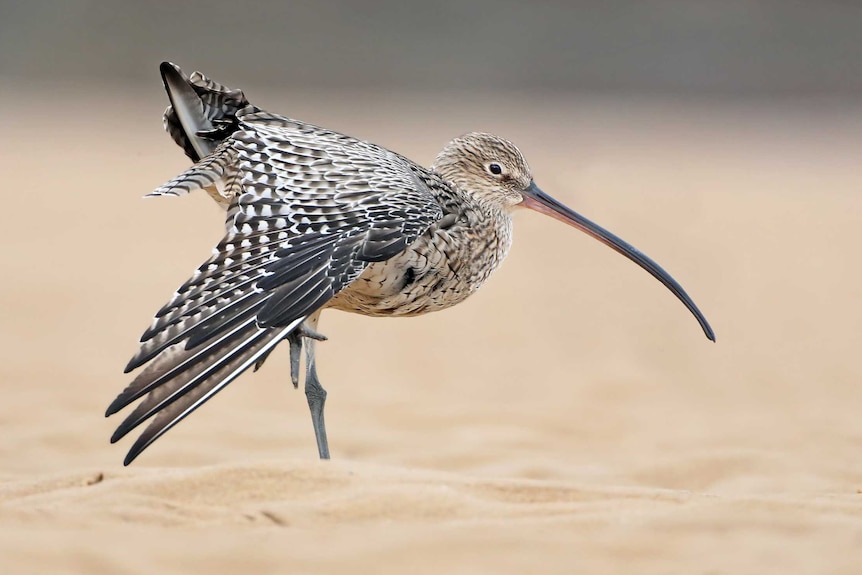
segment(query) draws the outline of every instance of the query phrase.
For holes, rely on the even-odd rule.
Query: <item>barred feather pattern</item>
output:
[[[511,207],[519,200],[486,174],[488,158],[512,167],[519,187],[532,182],[525,160],[512,144],[488,134],[468,134],[449,143],[430,171],[381,146],[255,108],[239,90],[232,90],[196,73],[187,78],[177,66],[163,62],[161,72],[172,105],[165,111],[165,129],[195,164],[149,195],[176,196],[203,189],[226,209],[226,233],[211,255],[157,313],[125,371],[141,370],[107,409],[108,416],[139,400],[111,438],[112,443],[149,421],[126,456],[125,464],[250,367],[258,363],[306,320],[315,326],[319,311],[327,307],[372,316],[415,315],[454,306],[479,288],[507,254],[511,241]]]
[[[432,189],[445,186],[438,178],[384,148],[290,119],[248,108],[237,113],[238,130],[209,155],[155,192],[160,195],[177,195],[197,189],[234,190],[227,232],[210,257],[157,313],[151,326],[143,333],[140,349],[127,366],[126,372],[147,365],[107,410],[109,415],[144,397],[112,436],[114,442],[147,420],[153,420],[129,452],[127,462],[266,353],[303,321],[353,282],[371,263],[383,261],[402,251],[444,215]]]
[[[164,62],[160,69],[171,104],[164,116],[166,130],[195,164],[151,194],[179,196],[202,188],[226,209],[226,233],[211,255],[156,314],[126,372],[143,368],[107,409],[108,416],[139,400],[111,438],[113,443],[149,420],[127,455],[125,464],[250,367],[259,366],[279,343],[290,336],[292,380],[296,383],[300,347],[306,345],[307,391],[321,458],[329,457],[322,411],[325,394],[317,381],[314,357],[315,330],[321,309],[332,308],[372,316],[410,316],[452,307],[476,291],[506,257],[512,240],[511,212],[520,206],[538,210],[568,222],[628,257],[662,282],[695,314],[709,339],[715,339],[710,326],[683,289],[654,262],[617,237],[575,213],[536,188],[529,165],[514,144],[491,134],[469,133],[454,139],[439,153],[430,170],[380,146],[256,108],[243,95],[196,73],[187,78],[177,66]]]
[[[213,153],[199,161],[195,165],[172,180],[150,192],[146,197],[167,196],[181,196],[197,190],[204,190],[223,208],[228,209],[231,203],[239,194],[241,189],[238,170],[236,168],[237,155],[230,141],[225,141],[217,147]]]
[[[238,198],[238,207],[227,235],[215,249],[212,257],[179,289],[172,300],[158,312],[152,326],[142,335],[143,346],[129,365],[132,369],[151,359],[168,346],[196,333],[206,332],[240,314],[255,310],[259,324],[278,327],[314,310],[351,283],[371,262],[385,260],[404,250],[434,222],[442,217],[442,211],[426,182],[416,177],[403,159],[381,147],[267,113],[253,113],[242,118],[243,129],[229,141],[237,158],[236,169],[243,192]],[[195,166],[188,173],[197,173]]]

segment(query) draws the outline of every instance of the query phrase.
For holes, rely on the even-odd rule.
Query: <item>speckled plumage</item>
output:
[[[498,203],[477,198],[430,171],[385,148],[299,121],[262,111],[248,104],[240,90],[229,90],[196,73],[189,82],[203,98],[207,128],[203,133],[205,156],[198,158],[192,135],[185,132],[171,106],[165,114],[165,129],[197,164],[149,195],[180,195],[202,188],[228,209],[227,233],[212,255],[155,316],[126,372],[148,365],[108,409],[111,414],[141,397],[146,396],[115,432],[114,442],[150,417],[156,417],[131,451],[137,453],[260,358],[311,314],[326,307],[373,316],[422,314],[452,306],[474,293],[507,254],[511,240],[511,217]],[[515,159],[524,161],[513,145],[491,135],[476,134],[467,137],[487,145],[503,147]],[[213,119],[232,130],[212,130]]]
[[[226,235],[207,260],[156,315],[125,371],[144,368],[108,408],[108,416],[143,397],[111,438],[115,442],[145,421],[152,420],[125,458],[127,464],[156,439],[251,366],[259,367],[275,345],[289,338],[293,359],[304,341],[307,348],[307,392],[321,457],[329,457],[322,416],[325,393],[317,380],[313,351],[318,314],[325,307],[372,316],[410,316],[443,309],[461,302],[480,287],[508,253],[512,235],[511,211],[534,187],[528,165],[514,144],[490,134],[472,133],[451,141],[428,170],[385,148],[251,106],[241,91],[229,89],[197,73],[187,79],[176,66],[164,63],[161,70],[172,105],[165,112],[165,130],[196,164],[150,195],[180,195],[203,188],[227,210]],[[296,384],[298,359],[292,362],[292,376]]]

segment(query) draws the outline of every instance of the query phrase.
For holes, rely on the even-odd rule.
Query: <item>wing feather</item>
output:
[[[186,77],[180,68],[169,62],[163,62],[160,66],[160,71],[166,91],[172,104],[165,110],[163,118],[165,129],[176,143],[182,148],[190,159],[197,161],[209,154],[223,138],[230,135],[236,128],[236,112],[250,104],[241,90],[233,90],[215,82],[198,72]]]
[[[241,346],[232,353],[226,354],[205,373],[195,379],[199,380],[193,386],[187,385],[182,393],[154,411],[156,414],[152,422],[137,439],[130,449],[124,461],[124,465],[131,463],[145,448],[194,411],[270,351],[292,331],[295,326],[289,326],[278,330],[264,330],[260,328]],[[302,318],[296,321],[296,325],[302,322]]]
[[[227,331],[204,346],[199,346],[193,349],[187,349],[184,344],[176,344],[160,354],[157,361],[153,361],[135,378],[111,404],[106,412],[106,416],[113,415],[136,400],[164,384],[168,384],[173,380],[202,361],[206,360],[209,354],[221,347],[225,347],[237,333],[248,327],[250,320],[247,324],[238,325],[232,330]]]
[[[107,409],[109,416],[139,399],[144,399],[116,430],[114,442],[151,417],[153,421],[131,448],[126,463],[268,352],[305,319],[357,278],[371,262],[382,261],[402,251],[443,215],[432,186],[444,185],[433,175],[389,150],[353,138],[246,106],[229,111],[237,129],[207,157],[160,189],[162,193],[181,193],[195,187],[209,189],[230,185],[236,190],[228,215],[227,233],[212,255],[157,313],[127,371],[149,364]],[[202,83],[192,85],[206,111],[207,97]],[[188,151],[192,148],[187,131],[173,137]],[[218,113],[207,122],[219,124]],[[185,112],[199,109],[188,105]]]

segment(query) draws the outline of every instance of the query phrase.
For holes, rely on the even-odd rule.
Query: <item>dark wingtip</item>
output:
[[[181,86],[186,86],[188,81],[185,75],[179,67],[172,63],[166,61],[161,63],[159,68],[164,87],[173,106],[174,92]]]
[[[165,89],[169,96],[172,92],[172,85],[182,84],[186,83],[186,79],[181,69],[173,63],[165,61],[160,64],[159,69],[160,73]]]
[[[136,369],[151,359],[151,358],[145,355],[142,355],[140,349],[129,361],[124,369],[123,373],[127,374]]]
[[[123,466],[127,466],[135,460],[158,436],[153,437],[151,433],[144,432],[134,443],[128,452],[123,462]]]
[[[109,417],[114,414],[118,412],[123,406],[120,400],[120,396],[118,396],[108,407],[105,413],[105,417]]]
[[[164,79],[166,75],[176,73],[182,76],[182,72],[180,67],[168,61],[162,61],[159,66],[160,73],[163,79]]]
[[[110,443],[115,443],[124,437],[141,423],[144,421],[136,412],[132,412],[125,420],[121,422],[110,438]],[[124,402],[121,406],[125,406],[128,402]],[[121,400],[119,396],[117,400]],[[118,403],[116,399],[114,403]]]
[[[109,440],[112,445],[117,442],[128,433],[129,429],[124,428],[124,426],[122,425],[116,429]]]

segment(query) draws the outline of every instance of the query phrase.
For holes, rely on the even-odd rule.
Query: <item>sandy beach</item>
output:
[[[648,274],[583,234],[535,213],[517,214],[513,253],[485,288],[455,309],[415,319],[376,320],[335,312],[324,313],[320,328],[330,339],[319,347],[320,376],[329,393],[326,416],[333,461],[318,462],[304,395],[290,386],[286,345],[258,373],[247,373],[124,469],[121,462],[132,440],[107,443],[120,418],[103,418],[104,409],[129,380],[121,372],[153,314],[209,253],[222,234],[221,214],[206,196],[140,199],[188,164],[161,129],[162,94],[64,92],[62,87],[18,94],[6,88],[0,118],[6,230],[0,298],[0,571],[11,574],[224,573],[812,573],[862,573],[862,267],[862,108],[819,105],[691,105],[559,98],[538,107],[528,99],[439,98],[259,93],[261,106],[383,144],[427,165],[450,138],[471,129],[499,133],[520,145],[541,188],[651,255],[683,285],[712,323],[719,342],[711,344],[682,305]]]

